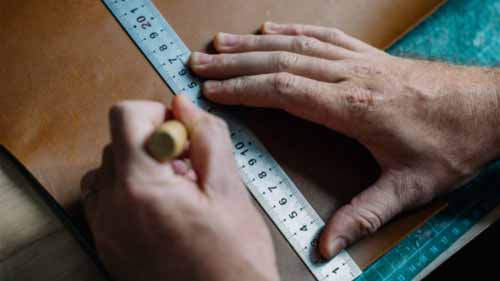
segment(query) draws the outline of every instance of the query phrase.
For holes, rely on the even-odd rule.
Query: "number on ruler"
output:
[[[159,50],[163,52],[164,51],[168,50],[168,45],[164,44],[162,44],[161,46],[160,44]]]

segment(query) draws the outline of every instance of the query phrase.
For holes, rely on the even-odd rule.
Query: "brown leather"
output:
[[[167,103],[171,96],[168,89],[100,1],[4,0],[0,12],[0,84],[2,88],[0,95],[0,141],[21,160],[62,204],[70,207],[79,197],[79,179],[86,170],[98,165],[101,149],[109,140],[107,113],[112,103],[124,99],[152,99]],[[190,48],[196,50],[204,48],[217,31],[244,33],[254,32],[263,21],[298,22],[337,27],[378,47],[387,46],[440,4],[442,0],[338,0],[334,1],[314,0],[258,0],[254,1],[234,0],[188,0],[164,1],[156,0],[157,6]],[[373,181],[378,173],[378,167],[367,151],[357,143],[324,128],[301,121],[280,112],[254,109],[244,111],[243,116],[286,170],[318,212],[325,219],[337,208]],[[437,205],[410,216],[405,216],[372,237],[356,245],[350,252],[363,268],[442,205]],[[280,268],[284,280],[314,280],[277,231],[272,227],[278,252]]]

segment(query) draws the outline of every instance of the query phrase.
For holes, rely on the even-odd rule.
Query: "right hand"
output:
[[[215,38],[214,45],[219,54],[211,55],[196,53],[190,58],[193,72],[205,78],[219,81],[207,81],[204,86],[204,94],[208,99],[221,104],[255,106],[277,108],[336,130],[358,140],[368,148],[381,166],[382,174],[377,181],[336,212],[329,221],[320,239],[320,251],[325,258],[331,258],[348,245],[375,231],[402,211],[428,202],[437,195],[451,190],[476,174],[481,167],[499,155],[500,143],[500,122],[499,71],[449,66],[444,64],[404,59],[391,56],[336,29],[299,25],[283,25],[268,23],[261,28],[262,35],[242,35],[220,34]]]
[[[192,165],[192,170],[183,160],[175,160],[168,163],[159,163],[147,154],[144,148],[145,141],[155,128],[164,122],[167,115],[167,108],[160,103],[145,101],[126,101],[114,106],[110,114],[112,143],[104,149],[102,165],[99,169],[89,172],[82,181],[82,190],[86,215],[100,257],[113,278],[124,281],[201,280],[209,281],[244,280],[274,281],[279,279],[271,236],[262,218],[253,205],[239,175],[233,155],[232,145],[225,122],[197,108],[185,97],[179,96],[174,98],[172,109],[173,116],[186,125],[190,136],[189,155]]]

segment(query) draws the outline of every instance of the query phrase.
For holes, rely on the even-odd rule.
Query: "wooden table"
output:
[[[30,179],[3,150],[0,150],[0,281],[43,281],[47,280],[56,281],[95,281],[104,280],[97,267],[64,226],[35,191],[33,187],[33,183]]]

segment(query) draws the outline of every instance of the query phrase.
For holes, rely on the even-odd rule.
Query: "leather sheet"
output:
[[[86,170],[98,165],[102,148],[109,140],[107,113],[112,103],[124,99],[150,99],[168,103],[172,94],[100,1],[80,0],[67,1],[51,0],[3,0],[0,11],[0,142],[13,152],[59,201],[68,208],[74,206],[79,197],[79,180]],[[267,20],[305,23],[337,27],[380,48],[387,46],[441,4],[442,0],[308,0],[258,0],[254,1],[232,0],[156,0],[155,4],[189,47],[194,50],[204,49],[217,31],[240,33],[255,32],[261,23]],[[281,112],[258,109],[243,109],[243,117],[289,174],[324,220],[336,209],[376,179],[379,172],[377,165],[368,152],[356,142],[320,126],[301,121]],[[364,268],[412,229],[420,224],[443,204],[437,203],[420,211],[404,215],[376,234],[352,247],[349,251],[358,264]],[[274,227],[272,227],[283,280],[314,280],[307,270]]]

